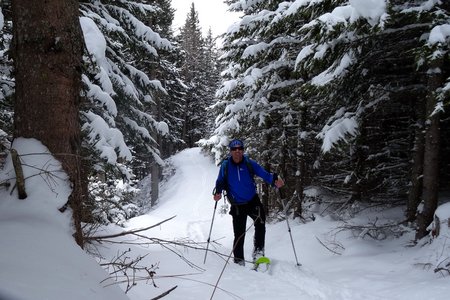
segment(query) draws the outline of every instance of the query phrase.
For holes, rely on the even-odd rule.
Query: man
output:
[[[246,222],[248,216],[253,219],[255,230],[253,256],[254,261],[261,256],[264,256],[265,232],[265,223],[266,215],[262,204],[256,192],[256,186],[252,175],[256,175],[269,184],[280,189],[284,184],[283,180],[277,176],[277,174],[268,172],[256,162],[244,156],[244,143],[240,140],[236,139],[231,141],[229,145],[230,153],[230,157],[226,159],[222,162],[216,183],[213,198],[216,202],[221,199],[222,191],[225,190],[227,198],[231,205],[230,213],[233,221],[234,241],[233,248],[234,262],[240,265],[245,265],[244,252],[244,242],[246,230]]]

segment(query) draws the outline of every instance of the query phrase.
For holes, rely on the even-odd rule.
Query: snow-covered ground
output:
[[[67,193],[64,182],[44,180],[44,176],[36,176],[29,180],[29,199],[17,200],[13,191],[2,188],[0,194],[0,299],[45,299],[49,300],[72,299],[112,300],[128,298],[134,300],[152,299],[176,286],[164,299],[244,299],[249,300],[280,299],[363,300],[380,299],[448,299],[449,278],[431,270],[449,255],[446,243],[434,243],[411,247],[414,233],[408,232],[396,239],[390,237],[380,241],[355,237],[350,231],[335,231],[341,223],[329,217],[316,215],[316,219],[305,224],[290,219],[291,231],[301,268],[296,264],[286,222],[267,224],[266,253],[274,262],[269,273],[251,271],[249,263],[244,267],[227,262],[233,238],[230,215],[218,213],[225,201],[220,201],[217,208],[211,237],[210,250],[204,263],[206,241],[209,233],[214,207],[211,192],[219,169],[197,148],[183,151],[171,158],[177,173],[162,187],[159,203],[147,214],[129,220],[124,227],[108,226],[95,234],[102,235],[148,227],[175,216],[173,219],[136,235],[115,238],[123,243],[104,243],[88,247],[103,256],[102,264],[113,258],[128,261],[140,255],[144,257],[136,265],[156,272],[151,281],[139,274],[125,297],[118,286],[125,290],[132,279],[130,272],[126,278],[120,271],[114,274],[123,283],[110,285],[112,280],[102,281],[110,276],[97,265],[94,259],[84,254],[73,242],[67,216],[56,211]],[[249,218],[245,247],[247,258],[250,258],[253,229]],[[401,217],[402,211],[393,209],[376,215],[387,220]],[[34,154],[43,149],[33,149],[38,143],[33,142],[21,146]],[[375,212],[367,211],[358,220],[375,220]],[[53,192],[46,192],[41,187],[43,182],[52,186]],[[185,245],[178,246],[164,241],[176,241]],[[0,180],[12,176],[4,171]],[[42,165],[48,169],[54,162]]]
[[[70,210],[60,214],[59,209],[65,204],[70,193],[70,189],[67,183],[67,176],[61,172],[61,164],[53,158],[42,144],[36,140],[19,138],[14,141],[14,147],[22,157],[23,171],[25,177],[27,198],[23,200],[17,199],[17,187],[15,187],[15,174],[9,157],[4,169],[0,174],[0,183],[8,182],[12,185],[8,189],[0,186],[0,300],[46,300],[115,299],[119,300],[127,298],[116,285],[105,288],[101,281],[106,278],[106,274],[93,258],[89,256],[75,244],[72,234]]]

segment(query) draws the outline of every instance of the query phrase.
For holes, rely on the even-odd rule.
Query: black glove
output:
[[[272,186],[275,186],[275,183],[278,179],[278,174],[277,173],[273,173],[273,179]]]

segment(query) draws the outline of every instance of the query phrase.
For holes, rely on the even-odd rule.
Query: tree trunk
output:
[[[265,209],[267,214],[275,207],[276,203],[276,195],[272,202],[271,202],[269,192],[270,194],[269,187],[267,184],[263,184],[261,190],[261,201]],[[270,162],[271,160],[267,151],[261,158],[262,160],[262,166],[268,171],[270,171]],[[268,134],[264,134],[264,145],[270,145],[272,141],[272,137]],[[265,125],[266,128],[270,128],[271,124],[270,120],[268,120]]]
[[[152,157],[153,161],[152,160],[150,169],[151,175],[151,198],[150,204],[152,208],[156,203],[159,198],[159,188],[161,172],[161,167],[158,163],[154,157]],[[155,101],[151,108],[152,112],[155,117],[157,121],[161,121],[161,103],[160,98],[163,95],[157,95],[154,100]],[[152,133],[151,132],[152,137],[156,143],[155,148],[158,148],[159,152],[158,155],[161,156],[161,136],[159,132],[154,129]],[[156,74],[152,74],[152,75],[156,77]],[[150,72],[154,73],[153,70]]]
[[[418,119],[419,117],[418,125],[416,125],[412,158],[411,179],[411,185],[408,196],[406,213],[406,217],[408,221],[414,221],[416,218],[418,205],[419,205],[422,194],[422,186],[423,166],[425,137],[424,136],[423,116],[425,115],[424,108],[422,108],[418,113]],[[424,107],[420,101],[416,101],[419,103],[420,107]]]
[[[441,86],[443,82],[443,77],[441,71],[442,63],[442,59],[436,59],[430,63],[429,78],[429,94],[427,98],[426,119],[424,158],[423,177],[423,207],[419,213],[417,218],[418,228],[416,234],[416,239],[420,239],[428,234],[427,227],[433,220],[434,213],[438,204],[439,180],[439,163],[440,141],[440,112],[434,112],[437,101],[435,92],[437,88]]]
[[[14,122],[15,126],[14,137],[36,138],[49,148],[55,157],[61,161],[64,169],[68,174],[73,186],[73,190],[68,202],[73,210],[73,217],[76,231],[75,236],[76,241],[82,248],[83,240],[81,225],[82,213],[81,209],[83,201],[87,195],[87,186],[84,177],[80,154],[80,135],[79,112],[81,81],[82,49],[82,37],[78,14],[78,1],[72,0],[61,1],[57,0],[37,1],[29,0],[14,0],[12,4],[13,20],[13,45],[16,85]]]
[[[153,207],[156,203],[159,197],[159,185],[160,179],[159,181],[160,171],[160,166],[156,163],[158,162],[153,162],[151,165],[151,207]]]
[[[306,111],[304,107],[302,107],[299,117],[297,133],[297,140],[296,163],[295,186],[296,199],[295,203],[295,207],[294,218],[297,217],[301,218],[303,213],[304,190],[305,186],[306,168],[306,160],[305,162],[306,151],[305,140],[301,138],[303,132],[306,128]]]

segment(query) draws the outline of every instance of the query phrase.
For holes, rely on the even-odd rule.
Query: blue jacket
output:
[[[215,193],[220,193],[224,190],[226,190],[228,199],[230,200],[231,204],[244,204],[252,200],[256,193],[256,187],[252,174],[256,175],[269,184],[274,185],[274,175],[268,172],[255,161],[244,156],[243,161],[238,164],[235,163],[231,157],[223,161],[221,165],[215,187]],[[253,173],[248,168],[247,162],[252,165]],[[225,180],[225,169],[227,167],[227,177]]]

